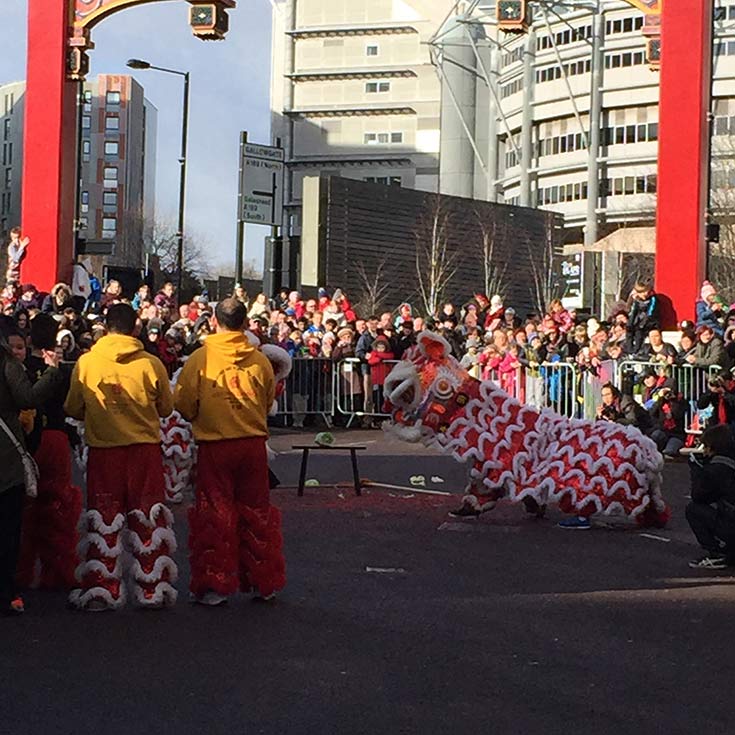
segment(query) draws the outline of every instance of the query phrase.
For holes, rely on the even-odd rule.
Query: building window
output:
[[[382,145],[393,144],[399,144],[403,142],[403,132],[395,132],[391,133],[387,132],[381,132],[377,133],[364,133],[364,143],[368,145],[374,145],[378,144]]]
[[[88,227],[88,218],[86,217],[80,217],[79,222],[79,227],[80,231],[86,230]]]
[[[113,191],[113,192],[107,191],[109,192],[104,192],[103,197],[103,202],[104,206],[112,206],[117,207],[118,196],[117,192]]]
[[[367,82],[365,86],[365,92],[370,94],[373,93],[382,93],[389,92],[391,86],[390,82]]]
[[[523,89],[523,80],[521,76],[510,83],[500,87],[500,96],[502,100],[510,96],[519,92]]]
[[[109,106],[115,106],[120,104],[121,98],[121,93],[118,91],[106,91],[106,104]]]
[[[114,188],[117,186],[118,178],[118,171],[117,167],[104,167],[104,188]]]
[[[12,184],[12,168],[6,168],[4,176],[4,184],[6,189],[10,189]]]
[[[112,156],[117,157],[119,154],[119,143],[116,141],[105,141],[105,156]]]
[[[362,179],[368,183],[374,183],[386,185],[401,186],[402,184],[402,177],[398,176],[379,176],[375,177],[369,176]]]
[[[83,115],[82,120],[82,128],[88,131],[91,127],[91,116],[89,115]]]
[[[91,142],[88,140],[84,140],[82,143],[82,147],[83,161],[88,162],[90,161],[91,151]]]
[[[13,150],[12,143],[8,142],[3,144],[3,165],[11,166],[13,162]]]
[[[106,239],[110,239],[115,237],[116,233],[116,218],[112,217],[103,217],[102,222],[102,237]]]
[[[3,125],[3,137],[6,142],[9,139],[10,135],[10,122],[11,122],[10,118],[5,118]]]
[[[14,93],[10,93],[4,95],[4,101],[5,115],[12,115],[14,110]]]
[[[605,68],[608,69],[642,65],[646,63],[646,54],[642,51],[638,52],[625,52],[621,54],[606,54],[605,59]]]
[[[107,115],[105,121],[105,131],[114,131],[119,130],[119,116],[115,115]]]
[[[89,210],[89,191],[83,191],[81,195],[81,209],[80,207],[82,213],[87,213]]]
[[[379,45],[366,45],[366,56],[371,57],[377,57],[379,54]]]

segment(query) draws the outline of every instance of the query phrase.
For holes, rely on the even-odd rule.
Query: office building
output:
[[[428,191],[438,190],[440,133],[440,85],[427,43],[454,3],[447,0],[274,0],[273,25],[272,108],[272,138],[281,140],[287,159],[285,234],[300,235],[303,178],[325,174]]]

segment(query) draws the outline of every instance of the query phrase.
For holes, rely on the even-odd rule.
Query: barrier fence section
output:
[[[292,359],[292,371],[286,381],[284,390],[279,398],[277,416],[292,417],[294,427],[302,427],[305,416],[321,415],[329,426],[334,412],[335,380],[335,365],[331,359],[324,357],[300,357]]]
[[[399,360],[387,360],[372,366],[356,358],[348,358],[335,365],[335,392],[334,405],[337,412],[343,416],[348,417],[348,428],[356,418],[376,419],[389,418],[389,414],[385,413],[383,409],[385,399],[383,389],[385,379]]]
[[[660,363],[627,360],[620,363],[618,374],[619,378],[618,387],[624,391],[640,395],[643,389],[636,389],[641,384],[640,375],[646,368],[654,370],[657,374],[672,378],[677,390],[688,403],[688,409],[685,420],[685,430],[689,433],[699,433],[695,419],[697,415],[699,398],[708,391],[710,380],[721,372],[721,367],[716,365],[708,367],[699,367],[688,365],[668,365]]]
[[[549,408],[567,417],[594,419],[602,402],[601,391],[603,385],[610,382],[623,391],[638,396],[642,393],[640,375],[646,367],[674,379],[678,390],[689,404],[686,422],[686,430],[691,432],[699,398],[707,391],[710,378],[720,372],[719,366],[704,368],[629,360],[621,361],[608,360],[601,363],[593,370],[580,370],[576,364],[558,361],[504,371],[484,369],[479,377],[491,380],[522,403],[540,408]],[[390,416],[384,412],[384,380],[398,361],[385,361],[372,366],[356,358],[349,358],[336,363],[328,358],[297,357],[293,359],[292,372],[278,401],[278,415],[290,420],[294,427],[301,427],[306,416],[321,415],[329,426],[337,415],[345,418],[348,428],[357,419],[379,420]]]

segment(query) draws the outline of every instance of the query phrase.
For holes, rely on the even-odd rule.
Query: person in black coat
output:
[[[689,567],[697,569],[722,569],[735,564],[735,438],[729,425],[721,424],[709,428],[702,434],[703,455],[690,455],[691,501],[686,508],[686,518],[700,545],[706,552],[703,558],[690,562]]]
[[[598,420],[607,420],[626,426],[632,426],[638,428],[642,433],[647,434],[652,430],[653,424],[648,412],[629,395],[622,394],[620,390],[610,383],[605,383],[601,389],[602,403],[598,409],[597,414]]]
[[[665,381],[652,405],[649,409],[649,414],[653,423],[653,427],[650,436],[656,443],[660,451],[667,457],[676,457],[686,441],[685,422],[690,405],[676,392],[673,379],[669,378]]]
[[[642,347],[646,337],[651,330],[659,328],[659,306],[658,299],[650,284],[639,282],[635,284],[630,300],[630,306],[627,330],[627,352],[632,355],[638,354]]]

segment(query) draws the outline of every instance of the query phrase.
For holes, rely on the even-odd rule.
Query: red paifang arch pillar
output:
[[[32,239],[23,267],[23,280],[34,283],[38,288],[48,290],[58,279],[70,279],[74,254],[74,234],[76,158],[76,83],[68,80],[66,75],[67,47],[73,20],[73,0],[28,0],[28,48],[25,103],[22,203],[23,231]]]
[[[657,291],[669,297],[673,306],[662,313],[664,327],[674,328],[677,321],[694,317],[694,307],[706,269],[706,216],[708,201],[709,140],[710,131],[707,119],[711,100],[711,77],[713,6],[712,0],[666,0],[663,4],[661,50],[662,54],[659,113],[658,194],[656,233],[656,259],[655,282]]]
[[[134,6],[163,0],[28,0],[28,33],[22,197],[22,229],[32,240],[23,267],[23,281],[33,283],[40,289],[49,290],[57,280],[69,281],[75,256],[75,235],[77,143],[77,85],[85,76],[88,50],[93,48],[89,35],[91,28],[110,14]],[[226,10],[235,7],[237,0],[187,0],[193,7],[190,21],[194,35],[204,40],[223,39],[228,27]]]

